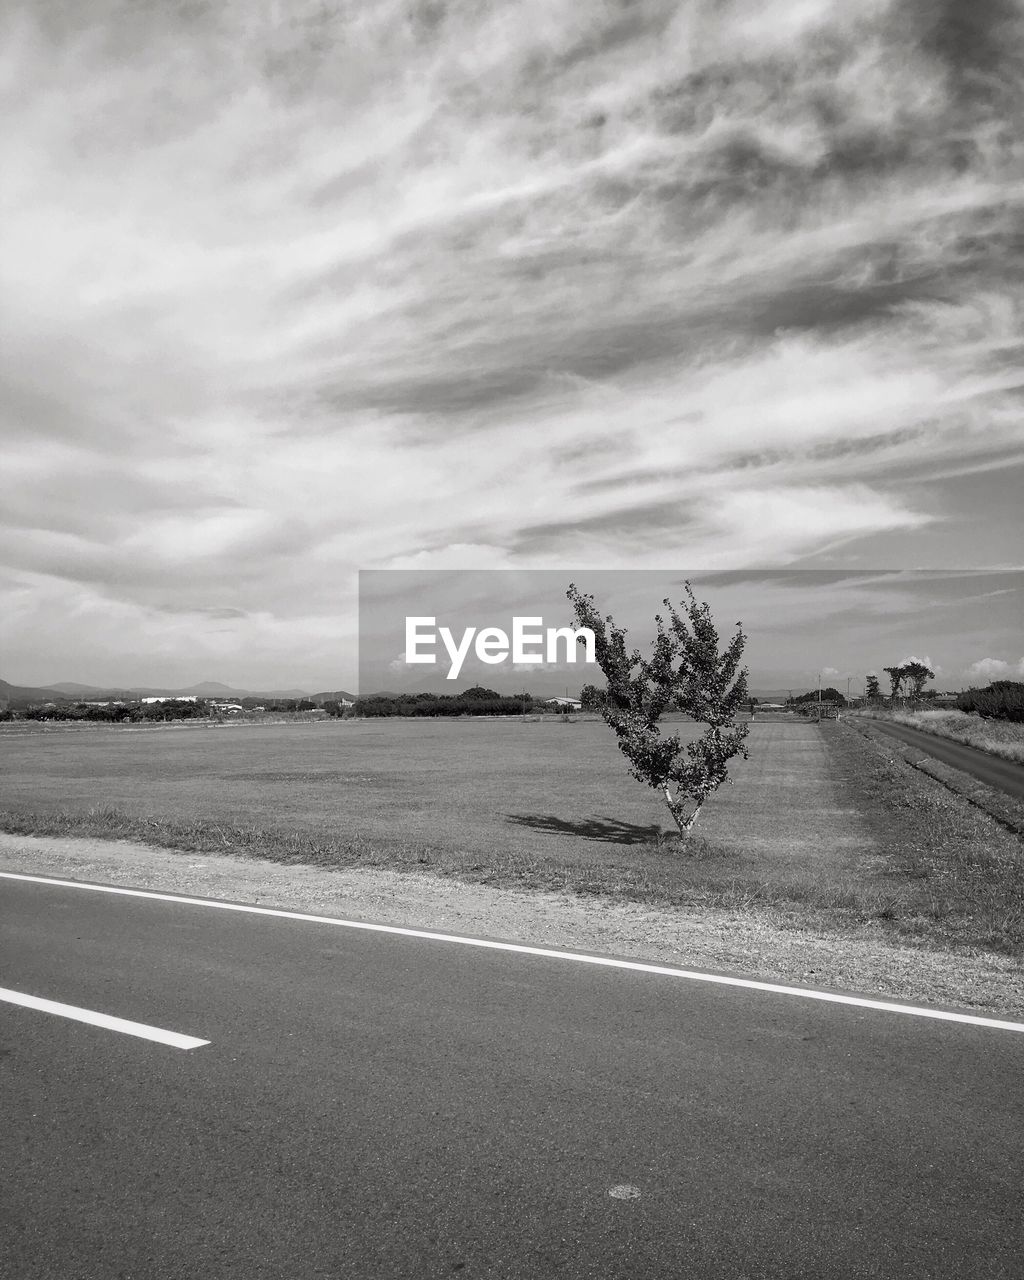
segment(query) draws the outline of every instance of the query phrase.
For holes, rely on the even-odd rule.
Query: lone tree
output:
[[[643,658],[638,650],[628,651],[626,632],[598,611],[592,598],[571,583],[566,595],[574,607],[578,625],[592,630],[595,638],[595,658],[608,683],[601,715],[614,731],[635,779],[661,791],[681,837],[689,834],[706,799],[727,780],[727,762],[737,754],[748,755],[744,742],[750,726],[734,722],[739,706],[749,700],[746,669],[738,667],[746,640],[739,623],[735,635],[723,652],[719,652],[719,638],[707,604],[697,602],[688,581],[679,611],[665,598],[668,620],[656,615],[657,633],[650,658]],[[670,709],[686,713],[707,727],[700,739],[682,744],[678,734],[663,734],[657,723]]]
[[[880,695],[880,689],[878,677],[873,674],[866,676],[866,697],[870,700],[878,699]]]
[[[905,680],[909,681],[912,686],[911,697],[917,699],[921,698],[925,683],[935,677],[935,673],[926,664],[914,659],[904,664],[900,669]]]

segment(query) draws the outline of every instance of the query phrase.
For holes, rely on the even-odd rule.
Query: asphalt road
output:
[[[1024,799],[1024,765],[996,757],[978,749],[894,722],[866,718],[860,722],[897,738],[1011,796]]]
[[[906,1277],[1019,1277],[1024,1239],[1020,1169],[1024,1034],[409,937],[0,879],[0,986],[209,1040],[189,1052],[0,1002],[2,1096],[0,1274],[23,1280],[304,1277],[567,1277],[609,1280]],[[631,1199],[609,1194],[623,1185],[640,1193]]]

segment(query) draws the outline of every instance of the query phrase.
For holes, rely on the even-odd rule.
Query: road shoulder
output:
[[[349,868],[332,869],[264,863],[228,856],[175,851],[134,842],[0,833],[0,870],[195,895],[367,921],[466,934],[731,973],[750,978],[817,986],[1010,1016],[1024,1016],[1024,970],[1017,959],[962,949],[953,954],[922,946],[892,943],[872,924],[850,934],[825,934],[802,926],[783,912],[667,909],[548,891],[498,888],[410,872]]]

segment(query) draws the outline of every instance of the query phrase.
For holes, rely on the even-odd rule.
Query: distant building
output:
[[[564,697],[554,697],[544,700],[546,705],[556,705],[562,708],[576,710],[580,710],[583,706],[579,699]]]
[[[148,696],[140,699],[142,704],[151,704],[163,702],[179,702],[194,703],[200,700],[197,696],[178,696],[162,695],[160,696]]]

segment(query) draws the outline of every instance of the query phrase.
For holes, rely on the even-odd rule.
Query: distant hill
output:
[[[64,699],[100,700],[123,699],[128,700],[144,697],[160,697],[191,696],[211,698],[228,698],[248,695],[248,690],[238,690],[219,682],[204,682],[184,688],[171,688],[167,686],[95,686],[72,682],[59,682],[37,692]]]
[[[68,696],[53,688],[47,687],[37,687],[17,686],[0,679],[0,707],[12,706],[17,707],[39,702],[58,701],[68,701]]]
[[[133,700],[145,697],[184,697],[191,696],[215,699],[238,699],[244,697],[255,697],[268,699],[289,699],[312,698],[316,700],[335,699],[355,700],[353,695],[343,691],[311,695],[306,690],[295,688],[275,690],[253,690],[233,687],[221,682],[205,681],[183,688],[172,688],[165,686],[130,687],[124,686],[97,686],[64,680],[48,686],[18,686],[0,678],[0,707],[6,706],[21,707],[36,703],[87,700],[98,701]]]

